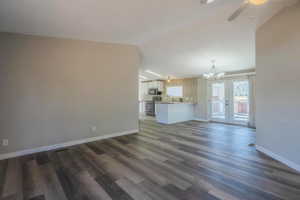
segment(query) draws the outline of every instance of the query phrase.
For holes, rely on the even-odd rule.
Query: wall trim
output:
[[[203,122],[210,122],[210,120],[199,118],[195,118],[192,120]]]
[[[243,73],[231,74],[227,75],[225,74],[224,78],[238,77],[249,76],[255,76],[256,74],[256,72],[245,72],[247,73]]]
[[[88,138],[77,140],[67,142],[53,145],[39,147],[31,149],[24,150],[10,153],[0,154],[0,160],[4,160],[9,158],[13,158],[26,155],[42,152],[58,149],[86,143],[95,141],[100,140],[112,138],[126,135],[138,133],[139,131],[138,129],[134,129],[134,130],[125,131],[123,132],[115,133]]]
[[[211,123],[216,123],[228,125],[237,126],[251,128],[253,128],[247,125],[249,124],[244,124],[236,122],[226,122],[218,121],[210,120]]]
[[[261,152],[280,162],[297,171],[300,172],[300,165],[297,164],[271,151],[261,146],[257,145],[256,146],[256,150]]]

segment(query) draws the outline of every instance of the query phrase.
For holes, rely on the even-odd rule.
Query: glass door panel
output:
[[[238,81],[233,81],[233,120],[236,121],[247,122],[249,119],[249,84],[248,80],[236,80]]]
[[[225,110],[226,112],[225,105],[225,83],[223,82],[218,82],[216,83],[212,83],[211,106],[211,118],[220,119],[221,119],[225,120],[226,116]]]
[[[249,97],[249,81],[246,79],[229,79],[222,81],[213,81],[209,83],[209,107],[210,119],[216,121],[237,124],[242,124],[244,125],[248,123],[249,119],[250,102]]]

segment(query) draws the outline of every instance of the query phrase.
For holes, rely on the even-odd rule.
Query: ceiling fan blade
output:
[[[240,7],[240,8],[237,9],[228,19],[229,23],[230,22],[237,18],[249,5],[250,4],[249,1],[245,1]]]
[[[200,3],[203,4],[208,4],[208,0],[200,0]]]

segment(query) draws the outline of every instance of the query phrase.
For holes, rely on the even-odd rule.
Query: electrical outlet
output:
[[[9,140],[7,139],[3,139],[2,142],[2,146],[8,146],[8,144]]]
[[[95,126],[91,126],[90,128],[91,132],[96,132],[97,131],[97,127]]]

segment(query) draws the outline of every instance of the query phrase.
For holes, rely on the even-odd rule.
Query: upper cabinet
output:
[[[157,81],[157,87],[159,91],[163,92],[164,90],[164,81]]]
[[[164,81],[144,81],[146,82],[142,82],[142,90],[145,95],[148,91],[148,89],[156,88],[157,89],[162,92],[163,92],[164,88]]]

